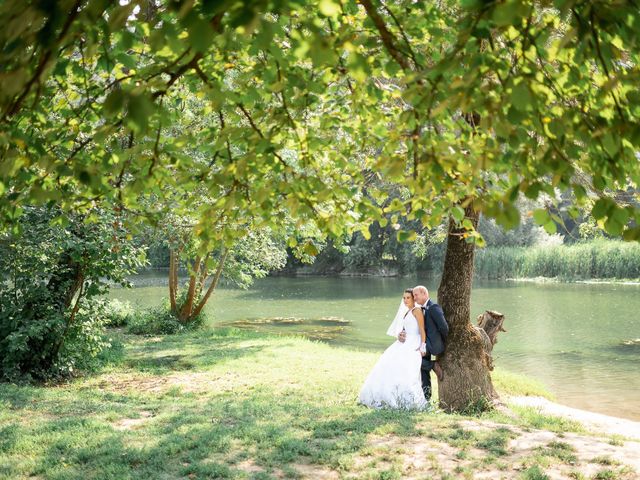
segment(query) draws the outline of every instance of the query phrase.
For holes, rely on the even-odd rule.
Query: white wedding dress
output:
[[[417,321],[412,312],[408,312],[401,321],[406,333],[406,339],[404,343],[396,341],[386,349],[368,376],[359,394],[359,403],[374,408],[411,409],[425,409],[428,405],[421,386],[420,370],[422,357],[418,349],[421,343],[420,331]]]

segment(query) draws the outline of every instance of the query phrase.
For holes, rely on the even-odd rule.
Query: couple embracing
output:
[[[431,395],[431,384],[430,373],[432,369],[442,379],[442,372],[435,356],[444,352],[444,345],[448,332],[448,326],[441,307],[430,300],[428,290],[422,285],[405,290],[401,304],[387,334],[398,339],[386,349],[366,379],[359,396],[359,403],[373,408],[422,409],[427,408]]]

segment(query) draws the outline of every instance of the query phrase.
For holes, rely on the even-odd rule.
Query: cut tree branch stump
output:
[[[503,327],[504,315],[496,311],[487,310],[482,314],[477,316],[477,326],[474,326],[475,330],[481,338],[483,343],[487,362],[490,370],[493,370],[493,360],[491,354],[493,347],[497,342],[497,336],[499,332],[507,332]]]

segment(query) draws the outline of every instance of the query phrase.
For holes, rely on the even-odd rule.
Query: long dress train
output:
[[[427,407],[428,403],[425,398],[421,384],[420,370],[422,357],[418,349],[421,342],[420,332],[417,321],[412,312],[408,312],[402,321],[406,334],[406,339],[404,343],[396,341],[386,349],[368,376],[359,394],[359,403],[374,408],[413,409],[423,409]]]

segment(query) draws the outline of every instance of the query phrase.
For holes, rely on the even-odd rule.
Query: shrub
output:
[[[129,322],[128,332],[138,335],[160,335],[175,334],[196,329],[203,325],[205,318],[205,314],[201,313],[186,323],[181,322],[171,313],[169,304],[166,300],[161,306],[145,310],[132,316]]]
[[[26,207],[15,232],[0,234],[0,277],[2,284],[0,291],[0,379],[10,380],[25,379],[42,379],[68,375],[91,364],[102,350],[110,344],[103,336],[107,315],[105,301],[98,298],[107,292],[109,281],[125,284],[125,277],[143,264],[144,251],[128,242],[126,232],[117,218],[102,211],[94,211],[87,215],[65,215],[53,208],[37,207]]]
[[[104,311],[105,325],[108,327],[122,327],[128,325],[134,316],[134,310],[132,306],[129,302],[123,302],[117,299],[112,299],[106,303]]]

